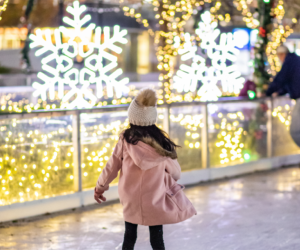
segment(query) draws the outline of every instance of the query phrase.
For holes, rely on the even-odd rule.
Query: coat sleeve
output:
[[[123,140],[120,138],[114,150],[112,155],[108,161],[105,167],[99,177],[96,186],[97,191],[99,192],[103,192],[108,190],[109,189],[109,185],[118,175],[118,173],[122,166],[123,154]]]
[[[171,160],[171,162],[169,161],[168,160],[165,168],[166,172],[170,174],[175,181],[178,181],[180,179],[181,175],[181,168],[177,160]]]
[[[279,90],[278,93],[279,96],[282,96],[287,94],[288,92],[285,86],[284,88]]]

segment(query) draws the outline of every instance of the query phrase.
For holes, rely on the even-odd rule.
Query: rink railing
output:
[[[126,113],[128,105],[98,107],[90,109],[35,111],[31,113],[11,114],[0,114],[0,167],[1,183],[0,210],[0,221],[9,220],[86,205],[93,203],[92,192],[95,181],[102,170],[117,140],[117,136],[128,124]],[[259,170],[267,169],[300,162],[298,155],[300,151],[293,142],[289,135],[289,127],[291,120],[291,112],[294,102],[284,96],[280,98],[265,98],[252,100],[235,98],[229,98],[213,102],[192,102],[165,104],[158,107],[159,113],[158,125],[166,131],[174,141],[182,146],[178,153],[183,172],[181,184],[194,184],[198,182],[242,174]],[[112,200],[117,198],[116,186],[112,186],[108,198]],[[51,141],[51,137],[59,138],[59,142]],[[49,128],[51,132],[45,132]]]

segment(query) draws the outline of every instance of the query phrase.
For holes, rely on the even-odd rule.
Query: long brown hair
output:
[[[139,126],[131,124],[129,128],[125,130],[123,135],[125,140],[129,143],[135,145],[140,141],[142,141],[142,138],[151,138],[155,140],[162,148],[168,151],[176,151],[176,148],[181,146],[176,145],[169,137],[167,133],[159,128],[155,125],[147,126]]]

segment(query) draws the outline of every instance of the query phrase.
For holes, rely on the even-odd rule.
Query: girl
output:
[[[157,99],[155,91],[151,89],[142,89],[138,94],[129,107],[128,112],[130,127],[123,132],[116,146],[112,155],[97,182],[94,195],[95,200],[99,203],[107,200],[102,194],[109,189],[109,185],[117,176],[120,170],[118,189],[121,205],[122,203],[125,223],[125,233],[123,245],[123,250],[133,250],[137,237],[137,225],[144,225],[149,226],[150,234],[150,242],[153,249],[158,250],[165,250],[163,238],[163,224],[171,224],[183,221],[191,217],[196,214],[196,210],[183,192],[184,186],[178,184],[177,181],[180,177],[181,169],[177,161],[176,147],[178,147],[174,142],[169,139],[165,132],[159,129],[155,124],[157,120]]]

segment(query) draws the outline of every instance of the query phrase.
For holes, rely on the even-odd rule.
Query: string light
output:
[[[155,13],[155,18],[157,19],[159,30],[154,32],[152,27],[151,28],[147,19],[143,18],[141,13],[139,13],[133,8],[126,6],[122,7],[126,16],[135,17],[137,21],[143,24],[148,30],[151,35],[153,35],[157,50],[158,65],[157,66],[158,70],[162,72],[159,77],[159,87],[163,90],[159,92],[159,104],[166,102],[170,103],[171,98],[172,78],[174,71],[173,59],[177,54],[178,48],[174,47],[174,37],[177,36],[181,37],[184,35],[184,31],[183,27],[186,23],[193,13],[193,6],[200,6],[199,2],[196,5],[196,0],[184,0],[173,2],[169,0],[157,1],[159,0],[155,0],[150,3]]]
[[[243,21],[245,22],[247,27],[254,29],[258,27],[260,24],[260,23],[257,19],[253,17],[253,15],[250,11],[249,7],[248,6],[251,2],[252,4],[252,0],[248,1],[244,0],[236,0],[233,2],[237,9],[237,10],[241,11],[241,12],[244,17],[243,16]]]
[[[224,14],[226,15],[218,14],[218,12],[220,9],[222,5],[223,4],[219,1],[217,1],[214,6],[210,8],[211,18],[212,16],[212,22],[215,21],[223,21],[227,22],[227,23],[231,21],[231,17],[229,13]]]
[[[271,15],[275,15],[276,17],[277,23],[275,23],[275,28],[271,33],[269,37],[269,41],[266,48],[266,53],[270,67],[269,73],[270,73],[274,76],[279,72],[281,68],[281,64],[278,57],[277,56],[277,49],[282,43],[286,41],[286,38],[290,36],[293,32],[293,29],[289,26],[283,26],[282,21],[285,14],[285,10],[283,4],[285,3],[281,0],[280,0],[275,8],[271,10]]]
[[[1,16],[4,11],[6,11],[9,0],[0,0],[0,20],[1,22],[2,18]],[[2,1],[3,3],[1,7],[1,5]]]
[[[50,100],[44,101],[41,99],[37,99],[36,103],[29,103],[30,97],[26,97],[26,95],[22,95],[24,99],[20,99],[20,95],[16,94],[6,93],[0,95],[0,113],[20,113],[25,112],[29,113],[35,110],[45,109],[46,110],[58,108],[61,106],[61,99],[56,92],[54,100]],[[118,100],[115,96],[113,99],[108,97],[106,92],[104,88],[104,95],[101,101],[95,104],[96,107],[101,107],[109,105],[117,105],[130,103],[136,95],[138,91],[134,85],[128,85],[129,91],[126,97],[119,98]],[[67,94],[67,92],[64,93]],[[149,86],[152,87],[154,86]]]
[[[272,115],[275,119],[277,117],[280,122],[285,125],[286,130],[289,130],[290,128],[291,118],[292,120],[291,113],[291,106],[287,104],[283,106],[278,105],[280,106],[275,107],[272,113]]]
[[[60,118],[37,118],[25,120],[1,120],[0,125],[0,189],[4,192],[0,199],[2,205],[39,199],[74,192],[74,183],[75,179],[73,159],[75,150],[72,145],[72,128],[70,124],[66,126],[64,122],[68,121],[70,117]],[[101,120],[109,121],[101,114],[82,114],[81,137],[83,147],[82,152],[83,188],[92,188],[98,176],[104,167],[112,153],[121,131],[129,125],[127,118],[116,117],[108,122],[102,123]],[[209,111],[213,122],[209,127],[216,135],[211,143],[214,165],[219,164],[223,165],[241,162],[245,160],[245,154],[249,154],[252,159],[256,154],[247,142],[248,133],[244,128],[244,124],[247,120],[242,112],[228,112],[222,109],[222,113],[217,111],[213,114]],[[181,114],[176,115],[170,114],[170,122],[175,126],[184,129],[183,149],[178,152],[185,155],[187,151],[198,154],[201,147],[201,131],[204,126],[204,118],[202,114]],[[272,114],[288,129],[291,119],[291,105],[276,106]],[[159,111],[158,125],[161,129],[165,115]],[[28,146],[34,153],[30,156],[25,153]],[[49,123],[45,128],[40,125],[53,121],[54,127]],[[215,110],[210,105],[208,110]],[[5,142],[5,138],[9,138],[9,142]],[[14,129],[12,123],[17,123]],[[23,154],[27,157],[22,159]],[[21,143],[21,138],[25,139]],[[10,131],[19,131],[13,133]]]
[[[183,98],[182,95],[176,95],[170,91],[174,88],[172,78],[174,74],[174,64],[173,66],[174,57],[178,55],[178,51],[183,45],[185,43],[183,26],[193,13],[193,8],[194,6],[198,7],[207,3],[211,3],[211,0],[198,1],[190,0],[177,1],[174,3],[168,0],[159,1],[155,0],[151,2],[159,27],[159,30],[154,32],[152,27],[150,27],[148,20],[143,18],[141,13],[136,10],[140,5],[136,4],[134,9],[127,6],[123,7],[124,14],[135,18],[138,22],[143,24],[148,30],[150,34],[154,36],[154,40],[157,47],[157,55],[158,63],[157,68],[162,72],[159,77],[160,84],[159,99],[159,103],[161,104],[165,102],[169,103],[175,100],[192,100],[194,99],[190,93],[186,94]],[[217,14],[223,4],[217,0],[213,7],[211,7],[210,12],[213,20],[219,20],[229,22],[231,19],[229,12],[225,15]],[[174,46],[174,37],[180,37],[179,46]]]
[[[183,26],[192,14],[194,6],[199,6],[212,2],[211,0],[199,1],[190,0],[186,1],[176,1],[175,3],[166,0],[162,1],[150,1],[144,4],[151,4],[155,12],[155,16],[159,25],[159,31],[153,31],[148,20],[144,18],[138,10],[125,6],[123,8],[125,15],[133,17],[139,22],[143,24],[155,38],[157,46],[158,69],[163,73],[159,76],[160,85],[162,89],[158,91],[161,104],[165,101],[170,102],[171,100],[182,101],[188,101],[199,100],[189,93],[183,96],[179,95],[175,95],[171,93],[173,86],[172,77],[174,73],[173,64],[173,59],[178,53],[178,49],[183,46],[183,39],[180,40],[180,46],[176,48],[173,41],[175,36],[182,38],[184,37]],[[59,99],[56,95],[53,100],[47,103],[40,99],[36,105],[23,100],[17,102],[9,101],[8,95],[0,98],[0,112],[30,112],[39,109],[49,109],[59,107],[59,102],[53,103]],[[280,69],[279,61],[274,53],[281,42],[283,42],[293,31],[290,27],[280,25],[272,32],[270,41],[267,47],[268,60],[271,66],[271,70],[273,75]],[[245,21],[248,27],[254,28],[259,26],[258,20],[254,18],[248,7],[252,0],[235,0],[235,4],[238,10],[242,11]],[[130,87],[131,95],[118,99],[107,100],[96,103],[95,105],[100,107],[110,104],[116,105],[130,102],[135,92],[134,87]],[[225,20],[230,21],[230,14],[224,16],[217,14],[223,4],[217,0],[210,10],[212,17],[221,21]],[[278,20],[282,20],[285,13],[283,6],[283,1],[281,0],[273,11]],[[297,23],[297,19],[293,18],[293,23]]]

